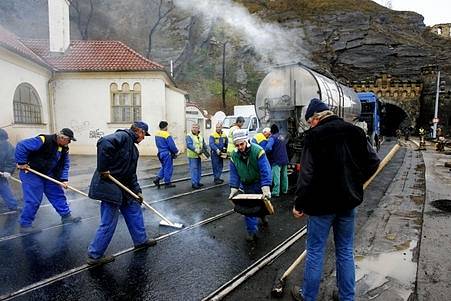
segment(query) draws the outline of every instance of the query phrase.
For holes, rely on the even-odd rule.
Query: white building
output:
[[[200,132],[204,139],[207,144],[208,144],[209,137],[211,133],[215,131],[215,125],[212,124],[212,120],[211,115],[209,115],[207,111],[201,108],[195,103],[188,102],[186,105],[186,127],[187,131],[190,131],[193,124],[199,124]]]
[[[102,135],[111,133],[120,128],[128,128],[134,120],[143,120],[149,123],[151,132],[158,130],[159,120],[167,120],[170,125],[170,131],[179,149],[185,150],[184,136],[186,131],[185,112],[185,92],[177,88],[173,80],[161,65],[145,58],[119,41],[70,41],[69,36],[68,6],[66,0],[49,0],[49,13],[50,41],[22,39],[0,26],[0,80],[2,84],[0,91],[0,126],[8,131],[11,142],[42,133],[53,133],[64,127],[69,127],[74,131],[77,141],[70,144],[71,154],[96,154],[96,140]],[[140,144],[140,152],[144,155],[156,155],[155,140],[151,137]]]

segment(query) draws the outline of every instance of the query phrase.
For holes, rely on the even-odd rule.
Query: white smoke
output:
[[[302,37],[303,33],[298,29],[291,29],[283,28],[277,24],[267,23],[257,16],[251,15],[246,8],[230,0],[174,0],[175,5],[181,9],[188,11],[195,15],[200,14],[208,21],[213,21],[219,19],[223,21],[237,34],[247,43],[251,45],[258,54],[262,56],[263,60],[271,64],[282,64],[298,62],[305,60],[305,51],[302,47]]]

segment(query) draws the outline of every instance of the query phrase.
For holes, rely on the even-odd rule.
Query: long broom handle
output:
[[[134,198],[139,199],[139,196],[111,175],[108,175],[109,179],[112,181],[121,188],[134,197]],[[144,200],[143,203],[145,206],[156,214],[167,223],[170,225],[175,225],[155,209],[146,202]]]
[[[281,280],[283,280],[291,274],[291,273],[299,264],[305,257],[307,253],[305,249],[301,254],[290,266],[284,273],[281,278]]]
[[[8,179],[11,179],[13,181],[21,184],[22,182],[22,181],[12,176],[8,177]],[[4,173],[2,172],[0,172],[0,174],[3,178],[4,177]]]
[[[29,167],[25,169],[33,173],[50,181],[61,186],[65,187],[66,185],[63,183],[42,173],[35,170]],[[67,185],[67,188],[72,190],[86,197],[90,197],[86,193],[79,190],[69,185]]]
[[[388,163],[393,157],[399,149],[400,148],[399,144],[396,144],[391,150],[384,158],[380,163],[378,168],[370,178],[364,183],[363,188],[364,189],[368,188],[367,187],[372,181],[379,173]]]

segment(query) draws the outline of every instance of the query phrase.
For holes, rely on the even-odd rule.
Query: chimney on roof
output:
[[[67,49],[70,43],[70,36],[69,13],[69,4],[67,0],[48,0],[49,29],[49,36],[50,52],[64,53]]]

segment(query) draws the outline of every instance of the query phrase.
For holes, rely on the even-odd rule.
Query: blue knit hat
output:
[[[312,98],[307,108],[305,115],[305,120],[309,120],[314,114],[314,113],[318,113],[324,111],[329,110],[329,108],[325,103],[320,100],[316,98]]]

